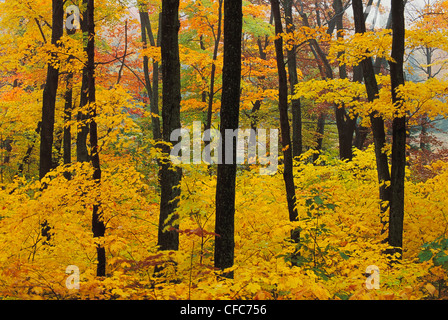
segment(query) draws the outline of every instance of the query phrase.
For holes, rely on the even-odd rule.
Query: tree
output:
[[[300,99],[294,99],[291,101],[292,119],[292,147],[293,157],[297,157],[301,154],[303,149],[302,128],[302,116],[301,103]],[[297,59],[296,55],[297,45],[292,44],[287,47],[288,71],[291,96],[295,94],[295,87],[298,83],[297,64]],[[285,16],[286,30],[288,33],[293,32],[295,28],[293,20],[292,10],[293,6],[293,0],[286,0],[284,5],[285,9]]]
[[[91,163],[94,170],[93,175],[93,179],[98,188],[101,183],[101,171],[98,141],[98,128],[95,117],[97,113],[96,104],[95,71],[95,22],[94,18],[95,8],[95,4],[94,0],[88,0],[86,14],[88,37],[87,48],[87,82],[88,102],[90,122]],[[92,220],[92,230],[94,239],[104,237],[105,233],[105,224],[102,218],[102,208],[100,203],[95,202],[93,205]],[[103,245],[97,243],[97,276],[106,276],[106,260],[105,249]]]
[[[64,106],[64,119],[63,142],[63,160],[64,164],[71,164],[71,128],[69,123],[72,117],[73,93],[73,73],[69,72],[66,77],[66,90],[64,96],[65,103]],[[66,177],[68,178],[70,177],[67,172]]]
[[[352,160],[353,135],[355,131],[357,118],[348,114],[344,105],[335,105],[335,115],[338,132],[339,146],[339,154],[341,159],[346,160]],[[334,18],[337,32],[337,39],[343,38],[344,27],[343,22],[343,18],[345,11],[341,0],[334,0],[333,5],[335,12]],[[340,79],[347,79],[347,69],[345,65],[339,65],[339,75]]]
[[[213,32],[215,39],[213,51],[213,58],[212,56],[213,61],[210,78],[210,83],[208,95],[208,105],[207,109],[206,120],[204,128],[204,131],[211,129],[213,105],[215,93],[215,83],[216,65],[216,61],[218,57],[219,45],[220,45],[222,30],[222,12],[223,0],[219,0],[218,15],[218,21],[216,34]],[[207,136],[207,140],[211,139]]]
[[[88,68],[85,64],[82,71],[82,80],[80,98],[79,109],[80,109],[77,115],[78,126],[77,133],[76,143],[77,149],[77,162],[89,162],[90,160],[88,151],[87,146],[87,139],[89,132],[89,127],[86,122],[89,117],[88,113],[86,112],[85,108],[88,103]],[[89,39],[84,35],[88,35],[87,12],[85,12],[84,17],[81,21],[81,29],[83,34],[84,44],[86,45]],[[83,7],[86,8],[89,0],[83,0]],[[83,49],[87,52],[87,46]]]
[[[234,260],[234,229],[236,169],[236,139],[232,136],[226,137],[226,130],[232,131],[238,128],[239,118],[240,93],[241,79],[241,46],[243,17],[241,0],[224,0],[224,50],[223,57],[224,61],[222,79],[223,85],[221,109],[221,120],[220,129],[221,135],[222,157],[223,163],[218,164],[217,175],[216,198],[215,242],[214,263],[215,267],[223,270],[233,266]],[[223,275],[227,277],[233,277],[233,271]],[[232,160],[229,164],[228,158]]]
[[[334,104],[336,125],[338,130],[339,148],[339,154],[341,159],[352,160],[353,135],[355,131],[357,118],[349,114],[346,108],[343,104]],[[336,28],[338,40],[343,38],[344,26],[343,22],[344,14],[348,6],[343,4],[341,0],[333,0],[332,5],[335,13],[330,17],[326,18],[328,27],[326,31],[327,35],[332,35]],[[330,80],[336,78],[335,73],[328,57],[323,48],[315,38],[309,39],[310,48],[316,60],[320,60],[323,67],[319,67],[322,78]],[[316,150],[320,151],[322,147],[326,116],[325,112],[320,112],[317,125],[318,131],[317,147]],[[309,16],[304,12],[304,3],[300,0],[301,8],[300,13],[304,26],[310,28]],[[347,69],[345,65],[339,65],[339,79],[345,79],[348,77]],[[322,27],[320,12],[320,7],[316,1],[316,18],[318,27]],[[319,154],[315,153],[313,161],[317,160]],[[341,51],[338,55],[342,54]]]
[[[371,126],[374,140],[378,179],[380,184],[379,191],[379,197],[381,201],[381,219],[383,222],[384,227],[385,225],[384,213],[385,214],[389,205],[391,197],[391,190],[388,185],[390,178],[389,166],[387,156],[383,149],[386,144],[386,137],[384,120],[374,110],[370,115]],[[379,90],[376,78],[371,57],[366,57],[361,61],[361,65],[368,99],[371,102],[378,98]],[[355,24],[355,32],[363,34],[366,30],[363,8],[361,0],[353,0],[352,2]]]
[[[56,96],[58,88],[59,78],[59,69],[50,62],[49,61],[47,68],[47,77],[43,91],[42,104],[42,119],[40,122],[40,138],[39,177],[41,180],[53,167],[53,148],[54,132],[55,116]],[[63,34],[63,0],[53,0],[52,5],[52,30],[51,43],[56,46]],[[49,241],[51,237],[50,232],[51,228],[46,220],[42,224],[42,235]],[[51,55],[54,59],[54,54]]]
[[[297,209],[295,204],[296,198],[293,171],[293,164],[291,143],[289,119],[288,118],[288,91],[287,76],[284,59],[283,50],[283,40],[280,35],[283,33],[283,29],[281,19],[280,5],[278,0],[271,0],[272,10],[275,26],[275,30],[277,37],[275,41],[275,45],[279,83],[279,99],[278,106],[280,114],[280,119],[281,137],[284,160],[283,178],[285,185],[289,216],[289,221],[296,221],[298,217]],[[292,235],[292,241],[298,241],[300,235],[296,233]]]
[[[392,145],[391,168],[391,197],[389,221],[389,232],[388,241],[390,246],[394,247],[391,253],[397,252],[401,258],[403,243],[404,196],[405,171],[406,163],[406,136],[407,138],[406,114],[403,110],[403,100],[399,97],[398,88],[405,84],[403,66],[404,62],[405,42],[405,19],[404,14],[405,2],[402,0],[396,0],[392,2],[391,14],[392,18],[392,30],[393,34],[391,58],[394,60],[389,62],[390,70],[392,98],[392,102],[396,110],[392,125],[392,132],[393,138]]]
[[[163,141],[170,143],[170,136],[172,131],[181,127],[180,120],[181,84],[179,50],[178,35],[180,24],[178,15],[179,5],[179,0],[162,0],[161,36],[162,72],[162,97],[163,101],[162,110],[162,116],[163,128],[162,133]],[[159,223],[158,234],[158,245],[161,250],[177,250],[179,245],[178,222],[177,216],[175,212],[178,204],[180,193],[180,184],[182,176],[182,170],[178,167],[174,167],[169,159],[170,147],[165,143],[162,148],[162,152],[168,157],[162,161],[160,168],[160,181],[161,193]]]
[[[146,91],[150,101],[150,106],[153,138],[156,140],[161,140],[161,134],[158,103],[159,99],[159,63],[154,60],[153,63],[153,83],[151,83],[149,72],[149,58],[145,55],[143,58],[143,65],[145,84]],[[147,8],[143,3],[139,3],[139,11],[141,27],[141,32],[143,47],[145,50],[148,46],[148,37],[149,39],[149,44],[154,47],[160,47],[160,34],[157,38],[157,43],[155,41]],[[159,25],[159,32],[161,29]]]
[[[73,101],[73,79],[74,75],[73,71],[68,71],[66,77],[66,88],[64,96],[65,103],[64,106],[64,118],[63,141],[63,161],[65,165],[70,164],[72,155],[71,150],[71,142],[72,136],[71,127],[69,123],[72,119]],[[76,28],[71,29],[66,27],[66,31],[68,35],[72,35],[76,33]],[[68,59],[68,64],[75,58],[71,55]],[[68,171],[65,175],[68,180],[70,177],[70,173]],[[66,14],[66,18],[68,18],[70,14]]]
[[[58,88],[59,72],[58,68],[50,62],[47,68],[47,77],[43,93],[42,104],[42,117],[40,134],[41,138],[40,151],[40,163],[39,176],[41,179],[53,168],[52,160],[53,138],[54,131],[55,113],[56,96]],[[52,0],[52,22],[53,20],[52,30],[51,43],[56,46],[63,34],[63,19],[64,13],[62,0]]]

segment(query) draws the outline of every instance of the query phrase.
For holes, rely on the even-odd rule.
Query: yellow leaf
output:
[[[425,287],[432,296],[434,296],[437,291],[437,289],[430,283],[428,283]]]

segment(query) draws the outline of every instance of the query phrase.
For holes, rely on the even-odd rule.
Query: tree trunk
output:
[[[149,74],[149,58],[145,56],[143,58],[143,66],[146,89],[148,96],[150,100],[150,106],[152,129],[153,137],[156,141],[161,139],[161,129],[159,116],[158,100],[159,66],[158,62],[153,61],[153,84],[152,86]],[[158,46],[158,43],[156,44],[152,30],[148,12],[146,10],[142,10],[138,13],[140,14],[141,28],[141,33],[143,46],[144,50],[148,45],[148,36],[149,38],[149,42],[151,46]],[[160,37],[158,37],[157,40],[159,42]],[[160,25],[159,28],[160,31]]]
[[[162,93],[163,97],[162,114],[163,130],[162,135],[164,142],[170,142],[170,135],[172,131],[181,127],[180,120],[181,85],[178,34],[180,26],[178,15],[179,0],[162,0],[161,39],[162,67],[163,90]],[[178,205],[180,193],[180,184],[183,171],[179,168],[174,168],[169,158],[162,161],[160,168],[160,175],[161,197],[158,236],[158,245],[161,250],[177,250],[179,245],[178,223],[175,211]],[[167,145],[163,145],[162,150],[165,155],[169,157],[170,149]]]
[[[301,103],[300,99],[294,99],[291,101],[292,119],[292,147],[293,157],[298,157],[302,152],[303,147],[302,144],[302,126]],[[288,69],[290,90],[291,95],[294,95],[295,91],[295,86],[298,82],[297,65],[296,53],[297,47],[296,45],[291,45],[293,46],[287,48]],[[293,21],[292,12],[292,7],[293,5],[292,0],[285,0],[285,17],[286,29],[287,33],[292,33],[295,29]]]
[[[419,142],[419,146],[422,151],[430,151],[430,146],[428,142],[428,131],[429,117],[425,114],[424,114],[420,121],[421,129],[420,137]]]
[[[352,149],[353,141],[353,137],[356,126],[356,117],[352,118],[348,115],[344,105],[335,105],[335,115],[338,132],[339,146],[339,154],[341,160],[352,160],[353,156]],[[334,16],[337,33],[337,38],[339,39],[343,38],[342,32],[344,31],[343,20],[344,8],[341,0],[334,0],[333,5],[335,12],[335,16]],[[347,71],[345,65],[339,65],[339,75],[340,79],[347,79]],[[342,52],[338,53],[338,57],[344,53]]]
[[[216,63],[218,55],[220,40],[221,42],[222,26],[222,12],[223,0],[219,0],[218,13],[218,20],[216,36],[214,45],[213,58],[212,56],[213,61],[210,78],[210,83],[208,95],[208,104],[205,123],[204,128],[205,136],[204,134],[205,147],[209,146],[211,139],[210,134],[208,130],[211,129],[212,121],[213,109],[213,105],[215,93],[215,83],[216,67]],[[204,159],[204,160],[210,163],[211,159],[207,157],[208,158]]]
[[[275,47],[277,64],[279,79],[279,102],[280,122],[282,146],[284,159],[284,166],[283,175],[286,191],[289,216],[289,221],[296,221],[298,217],[297,209],[295,207],[295,203],[296,199],[295,194],[295,188],[293,176],[293,167],[289,121],[288,118],[288,90],[287,77],[283,53],[283,41],[282,37],[278,37],[275,41]],[[275,24],[275,33],[278,35],[283,33],[283,29],[281,21],[281,16],[279,0],[271,0],[271,6]],[[299,234],[294,232],[292,240],[297,242],[299,238]]]
[[[40,180],[53,168],[52,161],[53,138],[55,117],[55,107],[59,76],[59,70],[48,64],[47,71],[47,76],[45,86],[43,92],[42,119],[41,126],[40,163],[39,174]],[[59,41],[63,34],[63,21],[64,13],[62,0],[52,0],[52,35],[51,42],[53,45],[57,45],[57,41]]]
[[[63,141],[63,162],[65,166],[71,163],[71,155],[72,157],[71,148],[71,140],[72,138],[70,125],[66,125],[70,121],[72,117],[73,97],[72,83],[73,77],[73,73],[70,72],[67,76],[66,80],[67,84],[65,95],[64,116]],[[71,180],[71,174],[69,171],[65,171],[64,176],[67,180]]]
[[[64,120],[63,143],[63,156],[64,164],[71,164],[71,130],[70,126],[65,125],[71,120],[72,114],[72,100],[73,92],[72,87],[73,73],[68,73],[66,80],[66,88],[65,97],[64,116]]]
[[[360,123],[359,124],[355,126],[355,134],[356,132],[355,138],[353,142],[354,147],[355,147],[360,150],[363,150],[365,142],[366,141],[369,130],[369,129],[365,127]],[[360,84],[363,80],[363,71],[361,65],[358,65],[353,67],[353,82],[360,82]]]
[[[4,156],[3,160],[3,164],[9,164],[10,160],[10,155],[13,148],[12,147],[12,142],[13,142],[10,138],[6,138],[6,139],[0,141],[2,145],[2,149],[5,149],[6,153]]]
[[[383,224],[383,233],[385,230],[385,214],[389,206],[391,197],[391,188],[387,187],[385,183],[390,182],[390,176],[387,156],[382,150],[386,143],[386,138],[384,120],[374,111],[370,116],[374,141],[378,178],[380,183],[379,192],[381,203],[380,207],[381,211],[381,220]],[[368,99],[370,102],[378,98],[379,91],[377,82],[375,76],[372,60],[371,58],[366,58],[361,63]],[[361,0],[353,0],[352,4],[355,22],[355,33],[365,33],[366,31],[363,9]]]
[[[392,95],[392,101],[397,109],[398,114],[394,117],[392,127],[393,133],[391,169],[391,192],[392,194],[390,206],[389,227],[389,235],[388,240],[390,246],[395,247],[389,253],[398,253],[400,259],[402,252],[403,230],[404,206],[404,190],[406,157],[406,116],[404,111],[400,110],[403,102],[399,96],[398,98],[397,90],[400,85],[404,85],[404,69],[403,69],[405,45],[405,26],[404,9],[405,5],[403,0],[393,0],[391,9],[393,38],[391,58],[395,61],[389,62],[390,68],[391,85]]]
[[[93,178],[98,188],[100,187],[101,179],[101,172],[99,152],[98,141],[98,131],[96,121],[96,109],[95,66],[95,26],[94,19],[95,5],[94,0],[88,0],[86,15],[88,36],[87,49],[87,64],[86,68],[87,72],[87,81],[88,99],[90,119],[90,134],[91,156],[91,161],[93,169],[94,169]],[[92,220],[92,230],[94,238],[99,238],[104,236],[105,232],[105,225],[102,219],[102,210],[100,202],[93,205]],[[105,248],[98,244],[97,247],[97,276],[106,276],[106,263]]]
[[[85,109],[78,112],[77,117],[78,126],[76,142],[77,146],[77,162],[89,162],[90,159],[87,147],[87,139],[89,132],[89,128],[86,122],[87,122],[89,116]],[[84,66],[82,72],[82,80],[80,98],[80,109],[84,109],[88,102],[88,71],[87,66]],[[87,19],[81,19],[81,28],[83,35],[88,34],[88,30]],[[87,6],[88,0],[83,0],[83,7],[86,8]],[[84,43],[88,43],[88,39],[84,35]],[[87,15],[87,11],[84,14],[85,18]],[[86,47],[83,49],[87,51]]]
[[[214,86],[215,82],[216,66],[217,55],[218,56],[219,45],[221,38],[222,10],[223,0],[219,0],[218,15],[217,35],[216,36],[214,47],[213,58],[212,56],[213,62],[211,72],[210,81],[210,85],[208,97],[208,106],[207,110],[206,121],[204,131],[206,131],[211,128],[212,116],[212,111],[215,91]],[[210,137],[206,137],[206,140],[210,140]]]
[[[220,127],[222,148],[222,155],[223,163],[218,164],[217,174],[216,203],[215,242],[214,263],[215,267],[223,270],[233,266],[234,260],[234,222],[235,206],[236,162],[236,140],[229,136],[229,139],[233,139],[232,148],[228,148],[229,143],[225,133],[227,129],[232,131],[238,128],[239,122],[240,91],[241,81],[242,25],[243,21],[242,6],[242,0],[224,0],[224,43],[222,84],[221,119]],[[223,275],[226,277],[233,278],[233,271]],[[231,163],[225,161],[231,154]]]

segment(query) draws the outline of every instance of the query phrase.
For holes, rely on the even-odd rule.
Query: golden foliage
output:
[[[150,199],[156,195],[142,180],[143,176],[131,167],[122,165],[111,166],[104,171],[101,187],[89,181],[91,166],[79,164],[58,169],[44,179],[48,187],[42,191],[40,182],[27,182],[20,178],[0,193],[1,267],[0,296],[13,298],[147,299],[413,299],[435,296],[432,281],[446,280],[446,273],[430,261],[419,263],[418,258],[422,245],[445,235],[448,226],[444,209],[447,205],[444,193],[448,166],[444,164],[435,178],[423,183],[406,182],[405,257],[399,266],[390,268],[382,252],[387,246],[382,240],[379,212],[374,154],[372,148],[364,152],[357,151],[354,161],[346,163],[322,155],[321,161],[326,165],[312,165],[300,159],[295,169],[299,222],[287,222],[281,175],[260,176],[252,171],[242,170],[237,182],[234,280],[220,280],[213,265],[214,192],[217,179],[208,175],[206,166],[185,166],[186,173],[182,182],[182,196],[178,212],[180,217],[180,247],[178,252],[157,252],[158,205]],[[96,244],[90,232],[91,205],[101,203],[107,234],[100,242],[106,247],[108,277],[104,279],[94,277]],[[366,290],[364,271],[368,265],[377,265],[382,273],[380,290]],[[80,290],[70,290],[65,287],[67,265],[76,265],[81,269]],[[290,231],[300,227],[300,246],[288,241]],[[49,242],[40,234],[44,219],[51,227],[51,238]],[[154,275],[154,266],[164,266],[163,275]],[[63,175],[66,170],[72,172],[73,179],[67,181]]]

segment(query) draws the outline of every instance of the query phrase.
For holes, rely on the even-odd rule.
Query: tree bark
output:
[[[219,0],[218,14],[218,18],[217,33],[214,45],[213,61],[210,78],[210,86],[208,96],[208,105],[205,125],[204,130],[205,131],[211,128],[212,116],[212,111],[215,92],[214,85],[215,85],[216,63],[217,58],[218,54],[221,37],[222,29],[221,31],[222,17],[222,10],[223,0]],[[210,137],[206,137],[206,140],[210,140]]]
[[[351,118],[347,113],[345,106],[341,105],[335,105],[335,115],[338,132],[339,146],[339,154],[341,160],[352,160],[353,156],[352,149],[353,141],[353,137],[356,126],[356,117]],[[337,32],[337,38],[339,39],[343,38],[342,32],[344,31],[343,20],[344,8],[341,0],[334,0],[333,5],[335,12],[334,20]],[[347,71],[345,65],[339,65],[339,75],[340,79],[347,79]],[[342,55],[341,51],[338,56]]]
[[[87,121],[89,117],[88,113],[84,110],[78,111],[77,117],[78,127],[76,140],[77,150],[76,148],[78,162],[89,162],[90,158],[87,147],[87,139],[89,132],[89,126],[87,125]],[[82,78],[80,98],[80,109],[85,108],[88,102],[88,68],[86,64],[82,71]],[[88,34],[88,28],[87,19],[81,19],[81,28],[83,35]],[[87,8],[88,0],[83,0],[83,7]],[[88,43],[88,39],[84,37],[84,43]],[[83,17],[87,17],[87,12],[85,12]],[[84,50],[87,51],[87,47],[84,47]]]
[[[389,235],[388,240],[390,246],[394,247],[389,253],[398,253],[400,259],[402,254],[403,230],[404,208],[404,190],[406,157],[406,114],[401,110],[403,101],[397,94],[397,90],[400,85],[404,85],[404,70],[403,66],[404,62],[405,40],[405,21],[404,12],[405,4],[403,0],[393,0],[391,9],[393,38],[392,45],[392,52],[391,56],[394,61],[389,62],[390,70],[392,97],[392,101],[397,109],[398,114],[394,117],[392,125],[393,134],[391,169],[391,196],[389,223]]]
[[[64,117],[63,145],[63,156],[64,164],[71,164],[71,130],[70,126],[65,125],[71,120],[72,114],[72,104],[73,92],[72,87],[73,73],[69,73],[66,78],[67,85],[65,94]]]
[[[170,135],[172,131],[181,127],[180,119],[181,85],[178,34],[180,26],[178,15],[179,0],[162,0],[161,38],[162,70],[163,87],[162,92],[163,97],[162,114],[163,129],[162,135],[164,142],[170,142]],[[180,185],[182,174],[182,170],[178,167],[174,167],[169,160],[170,149],[167,145],[163,145],[162,151],[169,158],[163,160],[160,167],[160,175],[161,197],[158,236],[158,245],[161,250],[177,250],[179,245],[178,220],[175,211],[178,205],[180,193]]]
[[[214,263],[215,267],[223,270],[233,266],[234,260],[234,226],[236,171],[237,167],[236,162],[236,140],[229,136],[229,139],[233,139],[232,147],[229,151],[228,144],[225,132],[230,129],[232,131],[238,128],[239,122],[240,93],[241,81],[242,25],[243,21],[242,6],[242,0],[224,0],[224,43],[222,85],[223,89],[222,93],[221,110],[221,122],[220,126],[223,163],[218,164],[217,174],[216,203],[215,242]],[[231,153],[232,162],[228,164],[225,160]],[[223,275],[226,277],[233,278],[233,271]]]
[[[156,141],[161,139],[161,128],[159,116],[158,100],[159,68],[159,63],[153,60],[153,82],[152,86],[149,73],[149,58],[145,56],[143,58],[143,66],[146,89],[148,96],[150,100],[150,106],[152,129],[153,137]],[[156,44],[152,30],[148,12],[145,10],[141,9],[139,13],[140,14],[141,28],[141,33],[143,46],[144,50],[148,45],[148,36],[149,38],[149,42],[151,46],[159,46],[159,43]],[[161,36],[157,37],[157,42],[159,42],[160,37]],[[159,30],[161,28],[159,25]]]
[[[303,147],[302,136],[302,124],[301,103],[300,99],[294,99],[291,101],[292,119],[292,147],[293,157],[298,157],[302,152]],[[298,83],[297,64],[297,59],[296,54],[297,46],[293,45],[287,48],[288,69],[290,90],[291,95],[294,95],[295,91],[295,87]],[[285,17],[286,29],[287,33],[292,33],[295,29],[292,14],[292,9],[293,5],[292,0],[285,0]]]
[[[46,81],[43,93],[42,118],[40,136],[41,134],[39,176],[41,180],[53,167],[52,160],[53,136],[54,132],[55,112],[56,96],[58,88],[59,74],[59,70],[48,63]],[[62,0],[52,0],[52,35],[51,42],[53,45],[57,45],[57,41],[59,41],[63,34],[63,21],[64,13]]]
[[[288,86],[283,51],[283,41],[282,37],[278,37],[275,41],[275,47],[277,64],[279,79],[279,102],[280,122],[282,146],[284,159],[284,166],[283,175],[286,191],[289,216],[289,221],[296,221],[298,217],[297,209],[295,207],[295,201],[296,201],[294,180],[293,173],[293,167],[289,121],[288,116]],[[283,29],[281,19],[279,0],[271,0],[271,6],[275,24],[275,31],[276,35],[283,34]],[[292,240],[297,242],[299,238],[299,233],[294,233]]]
[[[382,151],[386,143],[386,138],[384,120],[378,116],[377,112],[372,112],[370,116],[374,141],[378,178],[380,184],[379,191],[379,195],[381,202],[380,208],[381,210],[381,220],[383,224],[383,233],[385,230],[385,214],[389,206],[391,197],[391,188],[385,184],[390,181],[390,176],[387,155]],[[366,58],[361,63],[367,93],[369,101],[373,101],[378,98],[379,90],[371,58]],[[363,9],[362,0],[353,0],[352,4],[355,22],[355,33],[365,33],[366,31]]]
[[[86,14],[88,37],[87,48],[87,64],[86,68],[87,74],[87,80],[88,100],[90,119],[90,134],[91,156],[91,163],[94,170],[93,177],[98,189],[100,187],[101,181],[101,171],[98,141],[98,132],[96,120],[96,105],[95,70],[95,25],[94,20],[95,4],[94,0],[88,0]],[[104,237],[105,233],[105,225],[102,219],[102,211],[101,204],[96,201],[94,202],[92,216],[92,230],[94,239]],[[105,248],[99,244],[97,246],[97,276],[106,276],[106,263]]]
[[[369,130],[369,128],[365,127],[360,123],[359,124],[355,126],[355,138],[353,142],[354,147],[355,147],[360,150],[363,150],[365,142],[366,141]],[[361,65],[358,65],[353,67],[353,82],[360,82],[360,84],[363,80],[363,71]]]

